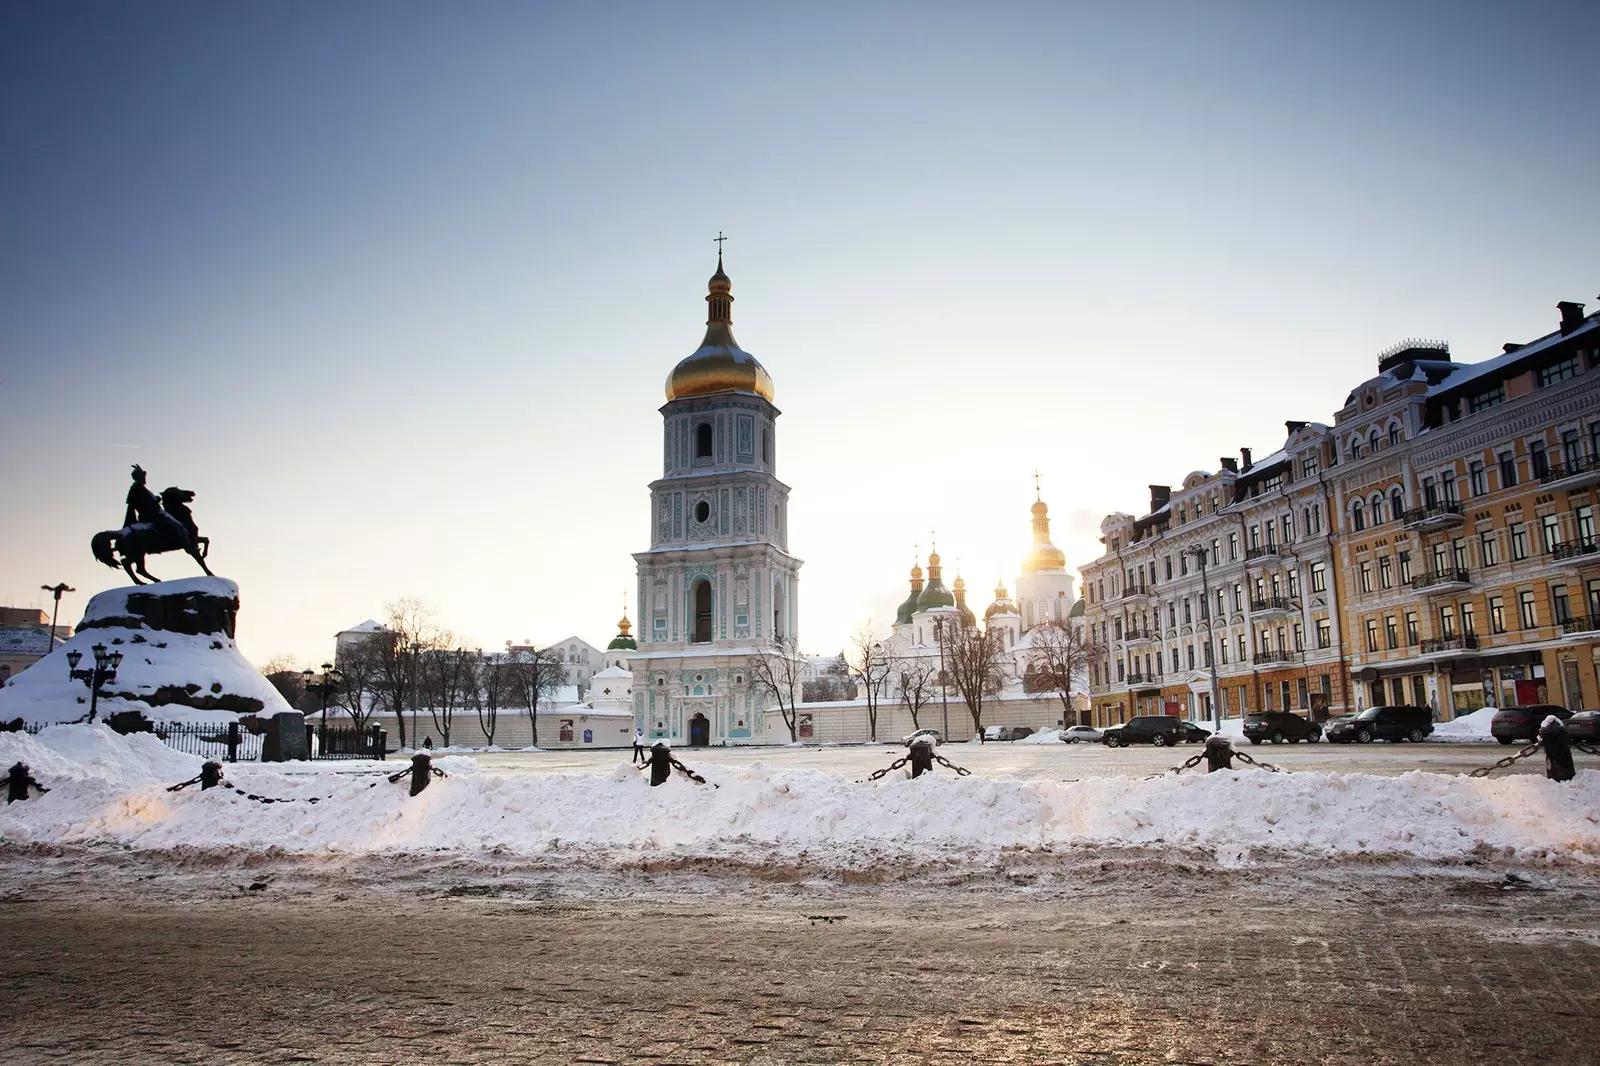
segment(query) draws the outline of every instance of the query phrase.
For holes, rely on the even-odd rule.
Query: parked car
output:
[[[1565,720],[1565,725],[1572,740],[1593,744],[1600,743],[1600,710],[1591,709],[1578,712]]]
[[[1563,707],[1547,704],[1529,705],[1500,708],[1492,718],[1490,728],[1491,735],[1504,746],[1518,741],[1529,742],[1536,739],[1539,726],[1547,716],[1553,715],[1565,722],[1573,716],[1572,712]]]
[[[987,726],[984,731],[984,741],[1016,741],[1031,735],[1036,731],[1031,727],[1023,726],[1005,727],[1001,726]]]
[[[931,738],[935,745],[941,744],[943,740],[942,736],[939,730],[933,729],[920,729],[902,738],[904,744],[909,747],[912,743],[924,737]]]
[[[1183,734],[1182,739],[1187,743],[1200,743],[1205,741],[1212,733],[1190,721],[1183,724]]]
[[[1433,732],[1431,708],[1424,706],[1395,705],[1368,708],[1358,714],[1341,716],[1328,722],[1324,734],[1328,741],[1368,743],[1375,739],[1420,742]]]
[[[1314,743],[1321,740],[1323,731],[1321,724],[1287,711],[1267,711],[1247,714],[1243,724],[1243,735],[1254,744],[1259,744],[1266,740],[1278,745],[1284,742],[1294,743],[1304,740]]]
[[[1137,743],[1149,743],[1159,746],[1174,745],[1186,739],[1188,734],[1187,724],[1172,716],[1162,715],[1137,716],[1122,725],[1103,730],[1103,743],[1111,747],[1127,746]]]
[[[1103,738],[1103,731],[1087,726],[1079,725],[1063,730],[1060,735],[1060,739],[1066,743],[1089,742],[1100,742]]]

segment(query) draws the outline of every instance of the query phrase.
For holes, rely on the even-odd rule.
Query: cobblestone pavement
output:
[[[1355,871],[1269,875],[1207,874],[1106,863],[1104,874],[1050,889],[901,891],[642,882],[610,898],[564,899],[465,882],[433,890],[289,891],[278,885],[197,888],[179,877],[136,893],[124,886],[78,898],[24,884],[0,893],[0,982],[6,1063],[752,1063],[1335,1063],[1595,1063],[1600,886],[1582,881],[1520,884],[1488,870],[1442,878]]]
[[[1031,744],[997,743],[974,745],[964,743],[941,746],[940,754],[978,774],[1052,780],[1158,773],[1200,752],[1200,744],[1161,748],[1148,745],[1113,750],[1099,744]],[[1445,773],[1465,773],[1521,749],[1497,744],[1377,743],[1366,745],[1301,744],[1255,745],[1240,741],[1238,749],[1254,758],[1295,770],[1396,775],[1419,769]],[[677,754],[692,766],[713,765],[744,767],[759,763],[778,769],[813,769],[860,777],[904,754],[904,747],[854,745],[804,748],[717,748],[680,750]],[[607,772],[631,757],[629,749],[485,753],[473,754],[482,770],[508,773]],[[1543,759],[1526,760],[1497,774],[1543,773]],[[1578,768],[1600,768],[1600,759],[1579,753]]]

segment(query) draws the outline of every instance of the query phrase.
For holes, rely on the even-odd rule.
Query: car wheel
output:
[[[1407,739],[1413,743],[1422,743],[1426,735],[1420,729],[1414,728],[1408,734]]]
[[[1358,743],[1366,744],[1372,742],[1373,736],[1369,729],[1363,728],[1357,732],[1356,737]]]
[[[1321,733],[1313,732],[1306,737],[1307,743],[1318,743],[1322,738]]]
[[[1165,734],[1161,733],[1154,734],[1153,741],[1154,745],[1158,747],[1165,747],[1169,742]]]
[[[1285,737],[1281,730],[1274,730],[1271,734],[1269,738],[1274,745],[1283,744]]]

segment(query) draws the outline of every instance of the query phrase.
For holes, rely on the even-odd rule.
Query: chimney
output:
[[[1560,331],[1563,335],[1570,333],[1582,325],[1584,318],[1584,304],[1570,301],[1558,302],[1557,307],[1561,314]]]
[[[1299,430],[1307,426],[1309,422],[1296,420],[1286,420],[1285,424],[1287,432],[1287,436],[1291,437]]]
[[[1517,342],[1509,342],[1502,345],[1503,354],[1508,354],[1522,347],[1524,344]]]
[[[1252,453],[1250,448],[1240,448],[1241,460],[1241,472],[1248,472],[1251,468],[1253,464],[1252,459]]]
[[[1149,485],[1151,503],[1149,508],[1153,514],[1169,503],[1171,495],[1171,486],[1157,485]]]
[[[1230,457],[1223,457],[1219,460],[1223,471],[1231,472],[1237,474],[1239,470],[1237,459]]]

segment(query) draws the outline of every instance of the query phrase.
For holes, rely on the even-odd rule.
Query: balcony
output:
[[[1576,617],[1564,620],[1559,623],[1564,633],[1570,634],[1577,633],[1586,633],[1600,631],[1600,618],[1586,617]]]
[[[1571,462],[1555,464],[1549,467],[1540,477],[1543,488],[1551,489],[1570,489],[1600,483],[1600,456],[1583,456]]]
[[[1550,554],[1553,560],[1567,560],[1589,555],[1600,554],[1600,540],[1592,536],[1554,545],[1551,549]]]
[[[1422,592],[1429,595],[1442,594],[1461,591],[1470,587],[1472,583],[1469,570],[1463,569],[1446,569],[1446,570],[1423,573],[1413,578],[1410,584],[1414,591]]]
[[[1251,599],[1251,610],[1253,614],[1276,614],[1287,613],[1296,609],[1294,602],[1286,597],[1278,596],[1272,596],[1261,599]]]
[[[1296,651],[1279,651],[1259,651],[1252,656],[1254,665],[1285,664],[1300,663],[1304,653]]]
[[[1160,685],[1162,675],[1158,673],[1149,674],[1138,672],[1133,672],[1128,675],[1127,684],[1131,687]]]
[[[1453,528],[1461,525],[1464,521],[1464,515],[1461,503],[1454,501],[1445,501],[1405,511],[1403,518],[1405,527],[1423,532]]]
[[[1455,636],[1448,636],[1441,638],[1429,638],[1421,641],[1420,653],[1424,655],[1446,652],[1477,650],[1480,646],[1479,638],[1474,634],[1466,634]]]
[[[1270,566],[1285,566],[1283,557],[1286,553],[1286,549],[1279,545],[1268,545],[1263,547],[1253,547],[1246,550],[1245,557],[1247,564]]]
[[[1129,644],[1144,643],[1159,639],[1159,631],[1152,629],[1146,629],[1130,626],[1124,632],[1124,641]]]
[[[1147,586],[1143,584],[1126,587],[1121,594],[1121,599],[1129,601],[1136,601],[1154,595]]]

